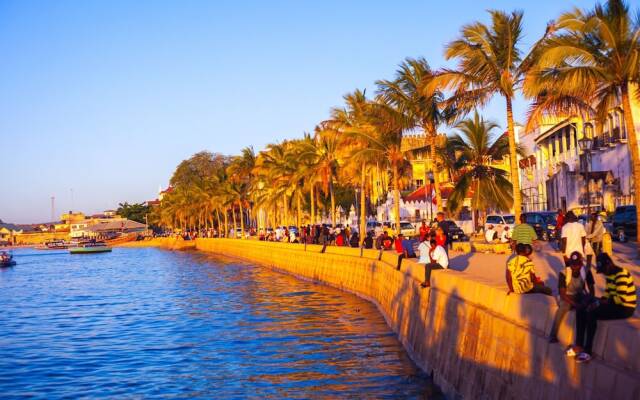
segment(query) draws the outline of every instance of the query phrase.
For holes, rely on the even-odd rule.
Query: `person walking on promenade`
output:
[[[579,252],[584,259],[585,253],[586,233],[583,225],[578,220],[573,212],[569,211],[565,217],[565,223],[562,229],[561,238],[561,249],[563,253],[564,260],[566,265],[569,258],[573,252]]]
[[[576,344],[567,351],[568,356],[576,356],[576,362],[589,362],[592,357],[592,347],[597,327],[597,320],[607,320],[626,319],[633,316],[637,302],[636,288],[631,275],[627,269],[615,265],[608,253],[602,253],[597,257],[596,268],[597,273],[604,274],[606,281],[606,290],[604,295],[600,300],[596,300],[587,307],[581,310],[577,310],[576,317]]]
[[[556,221],[555,232],[556,239],[558,243],[558,250],[560,250],[561,246],[561,232],[563,225],[564,227],[565,219],[565,215],[562,209],[558,209],[558,213]]]
[[[430,230],[426,223],[426,220],[423,219],[419,230],[419,239],[421,243],[427,239],[428,239]]]
[[[513,230],[511,236],[511,241],[514,248],[519,244],[527,245],[530,247],[532,247],[534,243],[538,239],[534,228],[526,222],[526,215],[522,214],[520,216],[520,224],[516,225]]]
[[[438,245],[436,239],[432,238],[430,241],[429,256],[429,263],[425,263],[425,280],[421,285],[423,288],[430,287],[430,278],[432,270],[439,269],[447,269],[449,265],[449,261],[448,256],[444,247],[440,245]]]
[[[558,291],[559,293],[558,306],[550,332],[549,343],[558,343],[557,334],[559,327],[567,313],[572,309],[582,309],[586,307],[595,296],[594,279],[593,275],[589,268],[585,268],[582,256],[577,252],[572,253],[568,263],[569,265],[564,271],[559,273],[558,282]]]
[[[403,243],[404,235],[400,232],[395,239],[394,244],[395,250],[398,256],[396,270],[400,270],[401,265],[402,261],[406,256],[404,250]]]
[[[508,293],[529,294],[540,293],[551,296],[552,294],[551,289],[548,287],[536,276],[533,263],[528,256],[530,246],[522,243],[516,244],[516,255],[511,257],[507,262],[506,275],[506,281],[509,289]]]
[[[602,249],[602,243],[605,232],[605,228],[597,213],[595,212],[591,214],[590,219],[585,228],[587,240],[590,242],[591,246],[596,257],[599,255]]]

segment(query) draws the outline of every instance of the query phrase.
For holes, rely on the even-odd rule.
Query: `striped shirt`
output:
[[[511,274],[513,290],[516,293],[525,293],[531,290],[534,286],[531,275],[533,271],[533,264],[527,257],[520,255],[516,255],[509,260],[507,264],[507,268]]]
[[[520,224],[515,227],[512,232],[511,238],[518,244],[526,244],[531,245],[535,239],[537,241],[537,235],[534,229],[531,225],[524,223],[525,224]]]
[[[636,309],[636,288],[631,275],[628,270],[620,267],[620,270],[616,273],[605,276],[606,280],[605,298],[612,300],[615,304]]]

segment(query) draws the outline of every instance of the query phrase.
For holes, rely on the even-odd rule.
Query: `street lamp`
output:
[[[590,212],[590,198],[589,179],[590,155],[593,144],[593,140],[585,135],[582,139],[578,140],[578,144],[580,149],[585,156],[585,172],[586,190],[587,212],[587,216]]]

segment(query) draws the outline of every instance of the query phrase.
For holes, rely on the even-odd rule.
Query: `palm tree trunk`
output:
[[[518,164],[516,147],[515,136],[514,122],[513,118],[512,101],[511,97],[506,96],[507,119],[510,162],[510,172],[513,189],[513,207],[516,222],[519,222],[521,211],[521,196],[519,178]]]
[[[312,226],[315,222],[315,204],[314,189],[314,185],[312,184],[310,188],[310,222]]]
[[[329,187],[331,202],[331,216],[332,226],[334,227],[336,226],[335,209],[335,196],[334,194],[333,181],[329,182]]]
[[[233,225],[232,230],[233,228],[233,234],[234,238],[237,238],[236,230],[237,224],[235,209],[235,205],[233,203],[231,207],[232,209],[232,219]]]
[[[359,237],[360,241],[359,243],[362,247],[366,233],[366,190],[365,192],[366,184],[366,167],[365,163],[362,163],[361,170],[361,183],[360,206],[360,235]]]
[[[228,220],[228,211],[225,207],[224,212],[224,229],[225,227],[224,237],[227,238],[229,233]]]
[[[222,226],[219,214],[219,212],[216,208],[215,213],[217,222],[218,226],[217,224],[218,235],[220,236]]]
[[[393,170],[394,207],[396,230],[395,228],[396,237],[400,232],[400,201],[399,178],[398,166],[394,164],[392,168]]]
[[[244,219],[244,212],[242,202],[240,199],[239,204],[240,217],[241,229],[241,239],[245,239]]]
[[[284,194],[283,195],[283,221],[282,225],[284,226],[288,226],[288,205],[286,193]]]
[[[296,196],[297,200],[297,225],[298,229],[301,229],[301,193],[298,191]]]
[[[439,169],[437,168],[436,153],[437,131],[434,129],[429,128],[427,131],[425,128],[425,132],[428,132],[429,137],[427,139],[430,145],[430,156],[434,186],[436,197],[436,211],[437,213],[442,205],[441,191],[439,179]],[[429,198],[431,198],[431,202],[433,202],[431,194],[429,194]],[[425,181],[425,190],[426,188],[426,179]]]
[[[637,221],[640,221],[640,158],[638,148],[638,142],[635,129],[629,95],[628,84],[625,84],[622,89],[622,96],[624,111],[625,125],[626,123],[628,141],[631,155],[632,165],[632,171],[634,182],[634,204],[636,205]],[[637,230],[637,243],[640,243],[640,230]],[[639,256],[640,254],[640,247],[638,247]]]

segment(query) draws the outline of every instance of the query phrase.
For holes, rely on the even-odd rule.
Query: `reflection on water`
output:
[[[374,306],[363,300],[335,289],[302,281],[259,267],[201,254],[167,252],[155,249],[115,249],[112,253],[72,256],[65,253],[45,253],[28,250],[15,251],[18,267],[0,272],[0,291],[4,302],[0,316],[0,392],[3,399],[26,396],[49,398],[84,396],[88,397],[315,398],[351,397],[356,398],[435,398],[431,384],[411,361]]]

